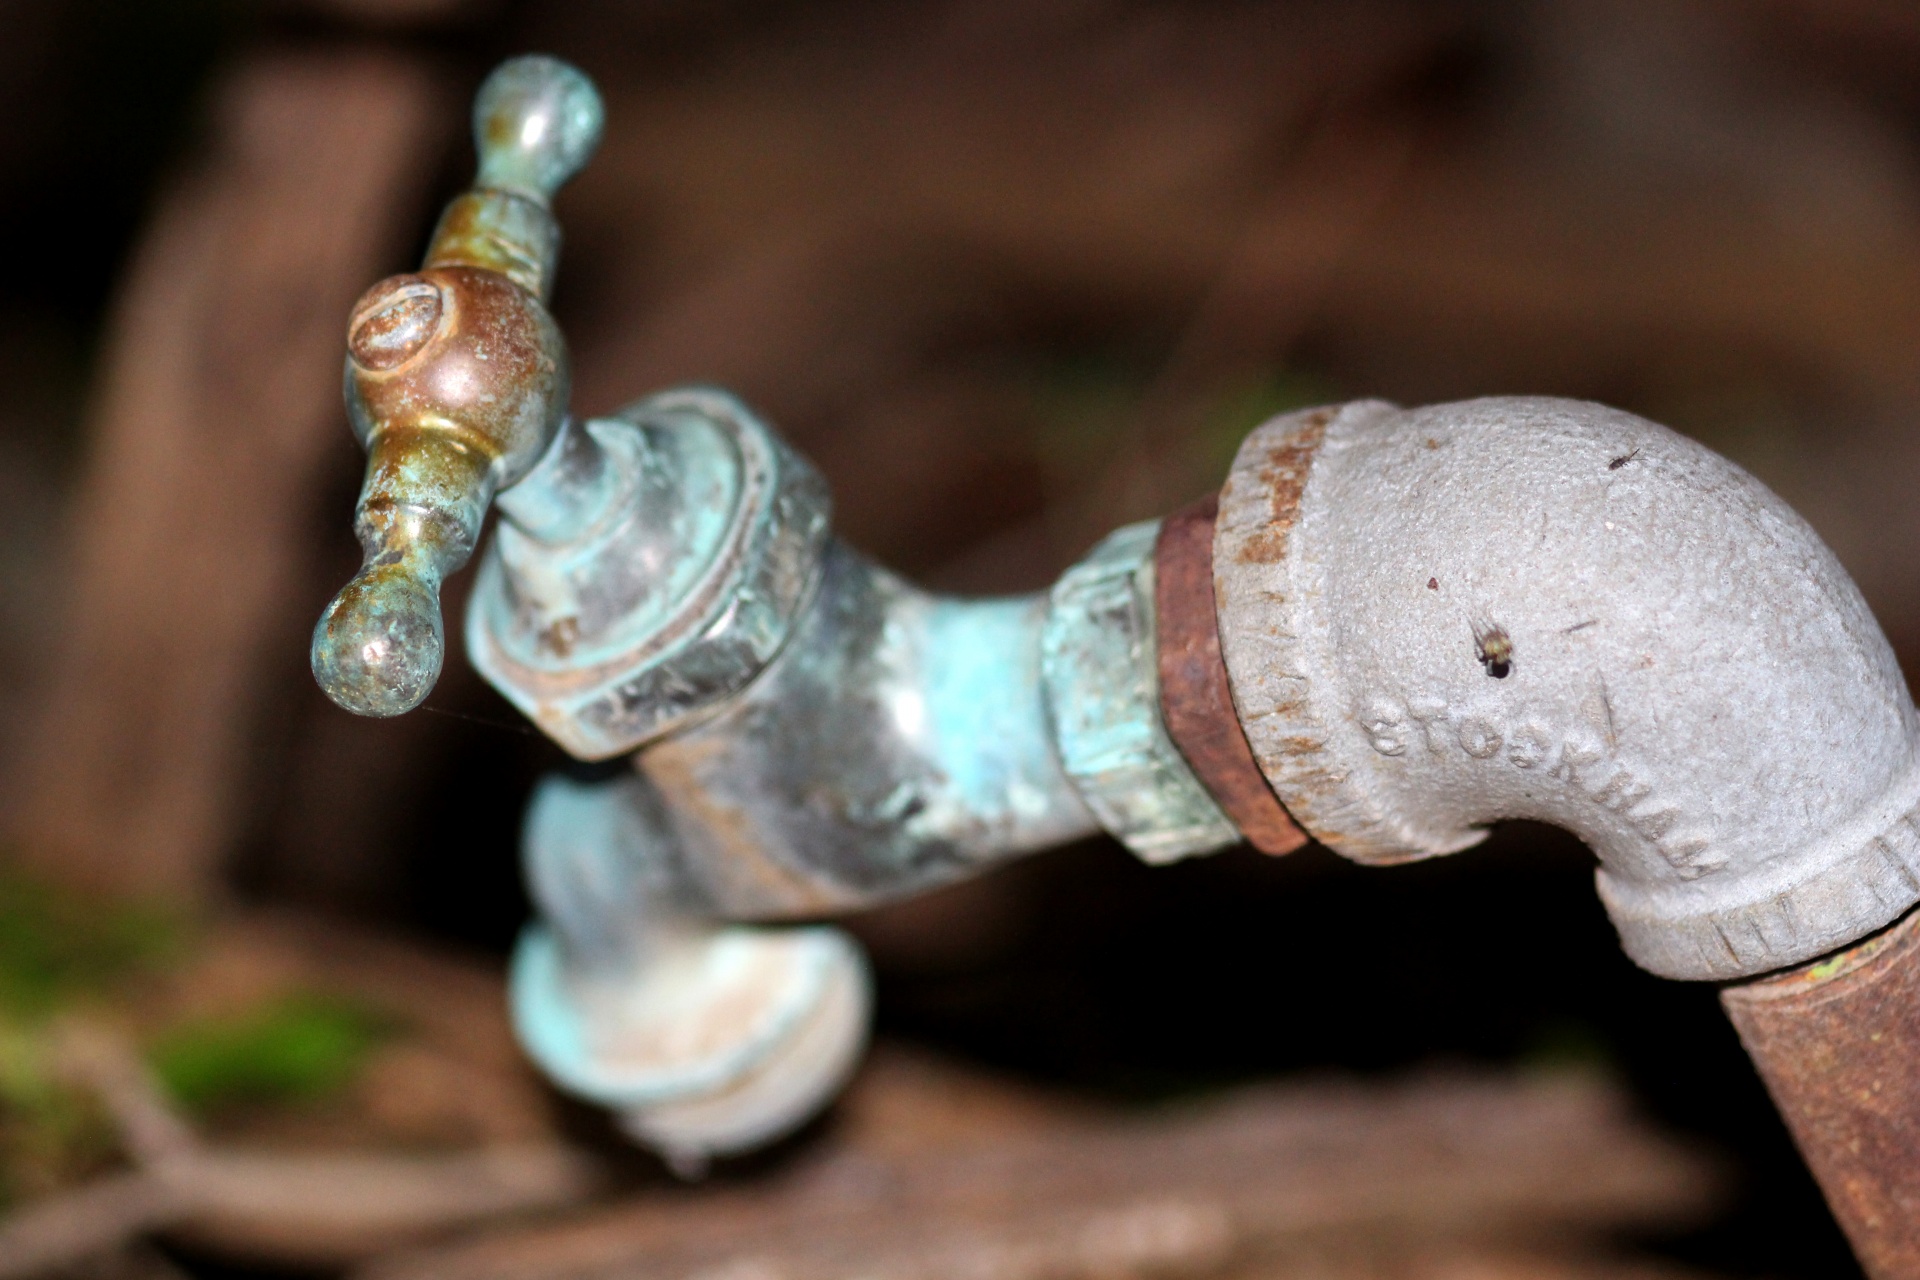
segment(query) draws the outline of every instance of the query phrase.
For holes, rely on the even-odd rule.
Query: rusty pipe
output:
[[[1811,964],[1784,973],[1727,986],[1721,1001],[1866,1273],[1875,1280],[1913,1280],[1920,1275],[1920,1069],[1920,913],[1910,913],[1886,931]]]
[[[762,920],[844,909],[918,890],[1087,828],[1088,814],[1151,862],[1208,850],[1243,834],[1280,853],[1312,834],[1359,861],[1386,862],[1467,848],[1499,817],[1543,817],[1582,833],[1601,856],[1601,891],[1633,957],[1669,977],[1720,978],[1760,974],[1862,936],[1911,903],[1913,708],[1884,640],[1844,573],[1801,521],[1732,464],[1653,424],[1591,404],[1496,400],[1410,411],[1374,403],[1284,417],[1251,436],[1218,503],[1115,533],[1040,598],[963,603],[924,596],[831,541],[811,473],[735,401],[713,392],[679,392],[588,427],[606,457],[639,440],[658,491],[613,501],[661,520],[650,533],[616,521],[560,541],[525,538],[511,519],[483,570],[468,632],[476,665],[551,734],[583,756],[637,748],[634,777],[595,788],[553,783],[529,823],[528,864],[547,924],[530,934],[515,970],[521,1036],[552,1075],[617,1108],[645,1141],[685,1151],[750,1145],[797,1123],[835,1089],[857,1035],[856,963],[832,933],[758,932],[755,945],[790,947],[791,1035],[739,1068],[757,1101],[718,1122],[706,1086],[631,1071],[635,1043],[664,1033],[655,977],[690,921]],[[696,480],[698,456],[756,458],[768,477],[697,556],[670,531],[699,526],[672,495],[737,489]],[[717,586],[683,591],[676,610],[611,612],[593,602],[625,563],[713,565]],[[1050,797],[1041,824],[1015,822],[1020,778]],[[739,602],[779,605],[765,625],[743,620]],[[547,509],[569,506],[550,481],[534,481]],[[1723,732],[1742,752],[1715,756],[1708,733]],[[732,442],[702,454],[702,431]],[[583,508],[608,507],[600,481]]]

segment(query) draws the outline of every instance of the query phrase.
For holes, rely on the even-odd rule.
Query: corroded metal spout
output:
[[[419,273],[394,276],[370,288],[350,313],[344,383],[350,421],[370,457],[355,522],[365,558],[361,571],[330,603],[314,631],[311,659],[315,677],[331,699],[360,715],[393,716],[417,706],[434,686],[444,659],[444,632],[438,593],[443,579],[469,559],[493,495],[523,478],[553,443],[564,416],[569,381],[564,340],[544,307],[557,257],[560,233],[548,205],[554,190],[585,163],[601,135],[602,109],[594,87],[580,72],[551,58],[525,57],[506,63],[490,76],[475,102],[474,131],[480,162],[475,187],[448,204]]]

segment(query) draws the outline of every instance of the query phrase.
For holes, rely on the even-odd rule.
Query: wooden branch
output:
[[[458,1227],[581,1202],[600,1184],[597,1168],[582,1155],[552,1145],[438,1155],[332,1154],[206,1150],[162,1165],[114,1175],[33,1202],[0,1220],[0,1280],[20,1280],[71,1265],[122,1246],[136,1237],[163,1229],[217,1246],[230,1253],[268,1258],[287,1265],[337,1266]]]
[[[0,1280],[21,1280],[71,1266],[120,1247],[145,1232],[177,1219],[181,1209],[171,1188],[141,1171],[101,1178],[78,1189],[46,1197],[0,1219]]]
[[[669,1193],[553,1226],[508,1233],[375,1264],[362,1280],[657,1280],[719,1274],[822,1280],[854,1274],[898,1280],[1070,1280],[1149,1271],[1197,1275],[1330,1234],[1481,1239],[1682,1219],[1700,1210],[1716,1181],[1700,1160],[1633,1122],[1611,1089],[1589,1080],[1534,1081],[1483,1076],[1422,1079],[1384,1088],[1335,1083],[1264,1088],[1204,1105],[1127,1118],[1065,1114],[996,1128],[992,1105],[982,1108],[985,1132],[913,1146],[860,1138],[765,1183]],[[849,1100],[857,1122],[863,1094],[901,1089],[884,1060]],[[894,1124],[915,1108],[893,1103]]]
[[[593,1193],[602,1181],[596,1163],[582,1154],[550,1143],[433,1155],[213,1150],[159,1172],[178,1209],[171,1227],[184,1236],[216,1244],[225,1251],[307,1266],[340,1265],[456,1228],[579,1203]]]
[[[163,1229],[216,1244],[226,1251],[303,1265],[339,1265],[458,1226],[578,1202],[594,1192],[601,1180],[597,1165],[580,1153],[546,1142],[434,1155],[256,1151],[207,1147],[170,1105],[133,1047],[109,1026],[75,1021],[59,1029],[58,1057],[67,1070],[96,1093],[113,1117],[135,1167],[30,1204],[0,1220],[0,1280],[22,1280],[113,1251],[144,1234]]]
[[[125,1151],[138,1166],[152,1168],[173,1164],[197,1156],[201,1150],[198,1135],[166,1098],[157,1080],[130,1044],[112,1028],[82,1019],[71,1019],[54,1033],[56,1059],[67,1075],[94,1093],[113,1120]]]

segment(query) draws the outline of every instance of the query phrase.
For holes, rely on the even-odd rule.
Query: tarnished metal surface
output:
[[[924,595],[829,539],[818,478],[737,401],[713,391],[658,396],[621,417],[568,427],[529,478],[500,499],[506,517],[476,589],[468,633],[474,663],[570,751],[601,756],[645,740],[631,777],[589,786],[554,780],[543,787],[530,819],[524,852],[543,923],[528,932],[515,959],[514,1016],[529,1051],[563,1087],[615,1109],[641,1141],[687,1156],[768,1141],[827,1102],[864,1041],[868,996],[858,949],[832,928],[755,928],[722,922],[806,917],[903,896],[1096,829],[1056,757],[1041,694],[1040,655],[1045,596],[963,602]]]
[[[549,295],[560,242],[560,231],[548,208],[551,195],[586,163],[599,141],[604,111],[591,83],[575,69],[547,57],[516,58],[502,65],[484,82],[473,107],[473,132],[480,163],[473,190],[455,198],[444,211],[427,255],[429,263],[478,267],[501,274],[543,301]]]
[[[1702,446],[1637,417],[1589,403],[1516,397],[1406,410],[1373,401],[1275,419],[1247,438],[1222,495],[1214,550],[1222,650],[1248,739],[1281,801],[1314,836],[1358,861],[1384,863],[1465,849],[1499,818],[1543,819],[1579,834],[1599,856],[1598,888],[1630,956],[1650,971],[1677,978],[1734,978],[1781,968],[1834,950],[1886,924],[1920,898],[1920,722],[1888,643],[1846,573],[1809,527],[1753,478]]]
[[[564,417],[568,382],[564,341],[541,302],[555,262],[559,234],[545,203],[553,190],[582,165],[599,138],[598,95],[580,73],[552,59],[528,58],[507,63],[490,78],[475,107],[475,133],[481,156],[480,189],[454,201],[419,273],[393,277],[372,287],[354,308],[349,323],[345,389],[350,420],[370,456],[355,525],[366,558],[360,573],[330,604],[313,632],[312,665],[319,684],[336,702],[362,715],[398,715],[421,702],[437,680],[445,648],[438,590],[444,577],[466,563],[494,492],[523,478],[547,450]]]
[[[565,1088],[619,1111],[630,1132],[650,1145],[688,1157],[763,1143],[804,1120],[833,1096],[864,1042],[869,999],[864,965],[853,942],[831,927],[757,928],[720,922],[816,915],[902,896],[1095,829],[1053,756],[1039,690],[1039,635],[1044,597],[961,603],[930,598],[830,542],[817,591],[788,643],[764,673],[699,724],[685,724],[635,757],[635,775],[589,786],[554,779],[543,786],[529,819],[524,856],[543,922],[525,935],[514,961],[514,1019],[531,1054]]]
[[[558,428],[568,389],[563,338],[536,297],[497,273],[476,268],[435,265],[377,283],[357,302],[349,321],[345,398],[351,426],[372,455],[397,455],[410,445],[436,444],[483,459],[489,480],[500,487],[518,481],[532,469]]]
[[[683,723],[635,757],[635,776],[592,786],[549,782],[530,817],[525,856],[545,925],[529,933],[516,960],[515,1017],[532,1054],[567,1088],[623,1112],[636,1135],[679,1150],[720,1149],[766,1138],[826,1103],[865,1031],[865,983],[853,945],[832,929],[748,929],[713,923],[816,915],[900,897],[1095,830],[1093,820],[1057,762],[1041,695],[1040,640],[1046,597],[961,602],[926,596],[831,540],[823,551],[819,585],[785,645],[761,675],[698,722]],[[608,423],[600,435],[639,434],[636,423]]]
[[[1912,913],[1881,935],[1804,968],[1725,989],[1721,1000],[1865,1270],[1875,1280],[1920,1279],[1920,913]]]
[[[622,754],[712,711],[752,681],[783,646],[812,597],[828,532],[829,497],[817,473],[731,395],[688,388],[652,397],[614,418],[572,427],[547,460],[500,501],[506,520],[483,562],[469,606],[468,651],[475,668],[553,739],[579,758],[602,759]]]
[[[1153,554],[1160,522],[1151,520],[1117,530],[1060,578],[1053,588],[1042,643],[1042,673],[1051,725],[1063,767],[1103,827],[1145,862],[1159,865],[1236,844],[1241,835],[1202,785],[1170,739],[1161,719]]]
[[[438,264],[473,268],[503,277],[543,302],[550,293],[560,242],[559,224],[544,206],[522,196],[500,191],[476,190],[455,197],[444,210],[430,244],[427,261]]]
[[[1213,579],[1213,544],[1218,498],[1215,493],[1165,519],[1154,551],[1158,669],[1163,717],[1167,733],[1209,793],[1247,841],[1260,851],[1278,856],[1298,848],[1309,839],[1280,804],[1255,761],[1234,708],[1220,649]]]
[[[346,397],[350,420],[369,454],[355,525],[367,559],[359,575],[332,603],[316,629],[313,659],[316,676],[335,700],[366,714],[397,714],[422,700],[438,675],[444,645],[438,600],[439,582],[469,558],[493,493],[530,470],[557,427],[566,393],[564,346],[558,330],[535,298],[499,274],[465,267],[435,267],[380,282],[357,303],[349,323]]]
[[[808,1119],[842,1085],[864,1047],[871,996],[866,964],[852,940],[833,927],[761,928],[719,923],[687,902],[676,876],[674,839],[666,813],[643,778],[589,786],[556,777],[543,784],[529,812],[525,838],[526,872],[544,922],[523,934],[514,957],[510,994],[516,1031],[532,1058],[561,1087],[616,1110],[634,1136],[672,1156],[691,1161],[768,1142]]]
[[[657,397],[622,420],[568,426],[565,343],[544,307],[560,245],[548,198],[590,155],[601,129],[600,101],[584,75],[549,58],[507,62],[484,85],[473,112],[480,168],[474,188],[446,208],[421,271],[380,282],[356,305],[349,324],[345,398],[370,460],[356,520],[367,561],[317,625],[312,658],[316,678],[335,701],[361,714],[397,715],[425,699],[443,660],[439,583],[467,560],[494,494],[517,484],[473,605],[473,658],[486,675],[561,744],[581,757],[613,756],[717,707],[763,670],[811,598],[826,534],[827,498],[818,477],[728,396],[696,391]],[[765,1142],[805,1120],[835,1092],[864,1045],[870,1000],[864,961],[848,937],[828,927],[761,929],[727,924],[686,869],[679,836],[642,777],[618,787],[550,782],[534,805],[525,842],[529,871],[549,923],[529,929],[516,956],[512,997],[526,1048],[559,1084],[616,1109],[635,1137],[686,1161]]]
[[[517,1038],[545,1074],[562,1089],[613,1111],[632,1137],[678,1161],[695,1162],[764,1145],[798,1128],[832,1100],[856,1066],[867,1042],[872,999],[865,960],[849,936],[830,926],[778,927],[715,924],[674,934],[627,968],[585,972],[568,967],[556,932],[538,925],[521,935],[513,960],[509,993]]]
[[[715,910],[734,918],[769,918],[870,905],[945,883],[1009,858],[1089,834],[1096,824],[1056,758],[1040,687],[1040,636],[1046,597],[950,600],[922,593],[836,542],[828,543],[818,596],[785,649],[754,684],[712,718],[661,741],[635,758],[672,812],[685,873]]]

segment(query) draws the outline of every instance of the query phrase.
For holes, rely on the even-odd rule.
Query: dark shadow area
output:
[[[884,934],[879,947],[882,1028],[1102,1095],[1148,1100],[1278,1073],[1328,1071],[1389,1072],[1444,1061],[1594,1067],[1619,1074],[1655,1118],[1707,1140],[1739,1170],[1735,1203],[1707,1231],[1658,1243],[1675,1257],[1733,1274],[1837,1276],[1852,1272],[1852,1258],[1718,1004],[1714,985],[1665,981],[1626,960],[1592,889],[1592,858],[1571,835],[1532,824],[1502,824],[1483,846],[1445,859],[1391,868],[1360,868],[1315,845],[1278,860],[1244,849],[1164,868],[1148,868],[1104,841],[1081,845],[1002,872],[1025,898],[1019,919],[955,968],[921,954],[889,966]]]

